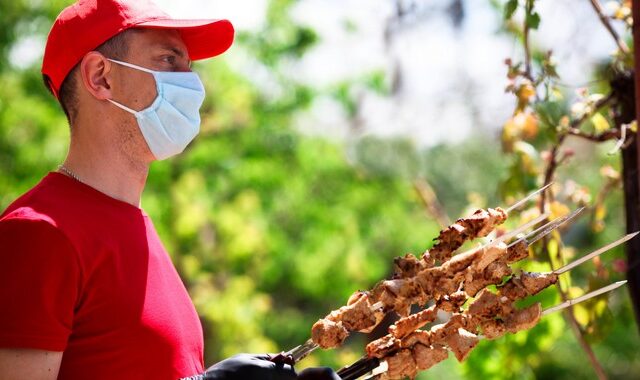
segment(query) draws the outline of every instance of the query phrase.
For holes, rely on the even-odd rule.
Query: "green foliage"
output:
[[[410,140],[365,137],[345,145],[299,134],[292,126],[296,116],[310,105],[321,90],[297,84],[286,77],[286,64],[310,51],[319,37],[311,28],[295,24],[288,15],[292,0],[271,1],[263,30],[240,34],[236,48],[246,55],[249,63],[268,73],[274,88],[266,88],[232,67],[224,57],[197,64],[208,94],[202,109],[202,133],[181,157],[153,164],[143,200],[194,301],[204,325],[207,364],[241,351],[274,352],[304,343],[315,320],[345,303],[352,291],[368,288],[389,274],[393,257],[409,252],[419,254],[430,245],[440,226],[428,218],[411,184],[418,177],[430,183],[450,217],[462,216],[470,207],[504,205],[537,187],[545,165],[544,153],[556,138],[571,108],[568,101],[554,93],[551,83],[512,83],[523,117],[512,120],[512,130],[503,136],[504,154],[493,137],[474,136],[458,144],[419,149]],[[20,69],[6,65],[8,52],[22,37],[44,36],[56,14],[70,1],[29,2],[25,0],[0,2],[0,189],[0,207],[5,207],[64,159],[69,129],[61,110],[42,85],[38,66]],[[419,379],[530,379],[593,378],[589,365],[560,315],[551,315],[534,328],[496,341],[483,341],[463,365],[451,358],[420,375]],[[605,154],[611,146],[591,147],[580,146],[574,157],[558,168],[557,177],[574,181],[573,189],[564,181],[566,193],[558,193],[555,213],[582,203],[599,207],[592,220],[580,222],[564,235],[547,241],[547,258],[536,246],[527,270],[548,271],[550,261],[557,265],[619,237],[623,229],[622,200],[614,178],[620,166],[616,157]],[[611,378],[629,378],[640,372],[640,365],[635,357],[639,343],[628,299],[617,293],[606,306],[601,298],[576,309],[581,323]],[[372,71],[331,87],[330,91],[353,118],[358,93],[362,88],[383,96],[389,93],[387,81],[382,71]],[[611,268],[613,260],[623,257],[620,248],[603,258],[598,271],[588,266],[574,270],[571,278],[561,280],[564,287],[587,290],[622,276]],[[366,338],[357,334],[340,350],[317,352],[300,364],[341,366],[360,358]],[[508,23],[519,6],[527,6],[527,26],[533,30],[541,23],[531,1],[508,0],[503,11]],[[557,75],[548,56],[534,53],[546,79]],[[558,302],[556,289],[549,289],[533,299],[548,307]],[[611,195],[598,200],[598,191],[611,180],[614,185]],[[530,91],[545,90],[544,102],[531,103]],[[510,64],[510,73],[517,78],[523,65]],[[602,120],[592,120],[594,130],[606,128]],[[527,217],[526,212],[510,221],[514,226]],[[611,167],[599,175],[598,167]]]

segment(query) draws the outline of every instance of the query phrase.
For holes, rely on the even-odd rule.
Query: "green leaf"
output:
[[[531,29],[537,29],[540,23],[540,17],[538,13],[534,12],[526,15],[526,25]]]
[[[504,20],[508,20],[512,17],[516,10],[518,5],[518,0],[510,0],[505,4],[504,11]]]

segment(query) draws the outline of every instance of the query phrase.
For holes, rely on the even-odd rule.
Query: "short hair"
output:
[[[72,122],[78,115],[77,77],[75,74],[78,70],[80,63],[79,61],[69,72],[63,81],[58,92],[58,99],[62,109],[66,116],[71,127]],[[127,57],[129,50],[128,36],[137,29],[131,28],[123,31],[112,37],[93,50],[99,52],[105,56],[112,59],[123,60]],[[50,83],[46,75],[42,75],[45,85],[49,91],[53,93]]]

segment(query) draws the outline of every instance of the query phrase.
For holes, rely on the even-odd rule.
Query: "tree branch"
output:
[[[533,7],[533,0],[526,0],[526,4],[525,15],[523,23],[523,41],[525,57],[524,61],[525,65],[525,71],[524,75],[532,82],[534,82],[532,73],[531,68],[531,56],[529,42],[529,31],[528,18],[527,16],[531,11]]]
[[[597,101],[590,112],[583,115],[579,118],[572,121],[567,131],[561,132],[558,137],[557,141],[551,149],[549,162],[545,170],[544,179],[544,185],[551,183],[558,167],[562,162],[562,158],[558,159],[558,153],[565,139],[569,135],[576,135],[581,137],[592,136],[579,130],[579,126],[590,117],[614,99],[613,92],[605,97]],[[607,380],[607,376],[589,344],[586,340],[583,332],[576,319],[572,308],[568,308],[564,313],[565,318],[583,351],[585,352],[599,380]],[[545,212],[546,204],[547,191],[549,191],[549,198],[553,198],[553,192],[549,189],[540,195],[541,202],[539,206],[541,214]],[[547,247],[548,238],[544,238],[542,245],[542,253],[549,258],[549,262],[552,263]],[[567,295],[558,283],[557,288],[562,300],[565,301],[568,299]],[[621,132],[617,129],[602,133],[601,135],[608,133]],[[599,134],[593,136],[600,138]]]
[[[594,103],[593,108],[590,112],[584,114],[579,118],[572,121],[568,127],[578,129],[581,124],[615,99],[614,93],[611,92],[606,96],[600,99]]]
[[[416,179],[413,184],[415,189],[425,208],[428,214],[435,218],[439,225],[443,228],[451,224],[451,220],[447,214],[432,188],[426,180],[422,179]]]
[[[595,102],[591,111],[582,115],[581,117],[572,121],[566,131],[563,131],[567,134],[579,137],[596,142],[601,142],[613,139],[619,139],[621,136],[621,131],[617,128],[611,129],[598,134],[591,134],[581,131],[579,128],[582,123],[606,106],[610,104],[615,98],[615,94],[611,91],[608,95]]]
[[[615,139],[621,139],[621,132],[617,129],[613,129],[597,134],[589,134],[574,128],[570,128],[572,129],[567,130],[567,134],[585,139],[590,141],[597,142],[602,142]]]
[[[626,44],[620,37],[613,27],[608,17],[604,13],[600,4],[598,0],[589,0],[594,9],[603,24],[615,41],[621,51],[625,54],[629,54],[630,50]]]
[[[569,324],[581,347],[586,354],[599,380],[607,380],[608,378],[602,367],[589,344],[585,339],[582,331],[574,315],[573,307],[569,307],[563,314]],[[566,293],[561,288],[560,284],[558,282],[557,286],[559,293],[563,302],[568,299]]]

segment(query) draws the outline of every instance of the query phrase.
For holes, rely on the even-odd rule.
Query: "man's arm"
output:
[[[30,349],[0,349],[0,379],[7,380],[21,380],[25,379],[36,380],[54,380],[57,378],[63,354],[63,352],[49,351]]]
[[[0,379],[39,379],[57,379],[63,355],[73,325],[74,309],[78,296],[79,280],[79,269],[74,249],[64,235],[54,226],[42,220],[24,219],[13,218],[0,220]]]

